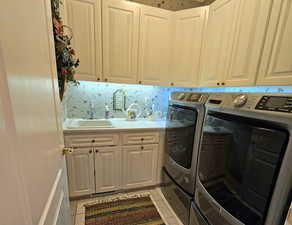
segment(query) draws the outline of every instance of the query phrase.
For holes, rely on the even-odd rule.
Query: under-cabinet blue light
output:
[[[100,82],[79,81],[79,85],[69,84],[63,100],[63,105],[65,117],[70,118],[87,118],[89,113],[91,103],[94,103],[95,114],[95,118],[104,118],[104,106],[107,104],[112,112],[112,116],[117,117],[125,117],[124,112],[117,112],[112,110],[113,94],[116,90],[121,89],[125,90],[127,94],[126,107],[135,102],[139,104],[142,110],[151,107],[154,103],[155,107],[155,110],[160,111],[165,115],[167,110],[168,102],[168,98],[171,92],[176,91],[208,92],[247,92],[288,93],[292,93],[292,86],[261,86],[239,87],[215,87],[205,88],[195,87],[191,88],[171,87],[154,86],[148,85],[127,84]]]

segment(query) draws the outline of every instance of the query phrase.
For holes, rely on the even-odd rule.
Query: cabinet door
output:
[[[203,57],[202,66],[202,70],[200,74],[200,84],[203,86],[216,86],[221,84],[224,78],[227,73],[227,69],[228,63],[230,56],[234,31],[236,19],[236,15],[238,14],[239,2],[241,1],[235,0],[217,0],[209,7],[209,15],[207,27],[206,37],[204,41]]]
[[[72,41],[72,45],[76,52],[76,57],[80,59],[80,65],[77,69],[76,74],[76,79],[81,80],[95,80],[101,79],[102,73],[102,63],[101,34],[101,0],[66,0],[67,16],[68,24],[72,29],[73,38]]]
[[[231,59],[229,63],[229,71],[224,80],[226,85],[230,86],[234,86],[255,85],[256,78],[260,55],[263,46],[266,27],[270,10],[272,0],[240,0],[240,8],[237,21],[233,44],[232,53]]]
[[[257,83],[259,85],[292,85],[292,30],[292,0],[277,0],[279,1],[274,1],[270,19],[266,37],[266,41],[264,47]]]
[[[68,154],[66,158],[67,160],[68,176],[69,182],[69,187],[70,197],[80,196],[85,195],[91,194],[95,192],[94,175],[94,158],[93,149],[91,148],[75,148],[73,153],[69,155]]]
[[[139,67],[138,71],[139,77],[139,83],[157,85],[164,84],[166,81],[169,75],[170,38],[171,18],[172,13],[173,12],[157,8],[143,6],[141,9],[140,26],[139,53]]]
[[[182,86],[194,86],[197,84],[201,60],[201,54],[204,31],[208,15],[208,7],[202,7],[198,8],[190,9],[180,11],[175,13],[173,17],[173,38],[172,47],[170,68],[170,72],[169,85]]]
[[[149,185],[154,185],[156,182],[157,166],[158,148],[158,144],[154,145],[132,146],[123,147],[123,184],[124,188],[130,188],[141,187]]]
[[[129,83],[137,83],[137,72],[138,50],[139,21],[139,5],[128,1],[110,0],[103,0],[103,49],[104,78],[107,81]]]
[[[97,193],[111,191],[119,189],[121,185],[121,175],[122,177],[121,169],[122,171],[121,164],[121,151],[120,147],[104,147],[102,148],[95,148],[95,171],[96,191]]]

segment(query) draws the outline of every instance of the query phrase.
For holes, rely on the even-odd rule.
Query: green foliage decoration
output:
[[[53,30],[55,46],[56,61],[59,87],[60,97],[62,101],[65,88],[67,82],[74,82],[77,86],[78,82],[74,79],[74,74],[76,73],[76,69],[79,65],[79,59],[75,58],[75,52],[71,45],[72,31],[70,27],[66,25],[63,25],[62,19],[60,15],[60,7],[62,3],[60,0],[51,0],[52,19],[53,25]]]

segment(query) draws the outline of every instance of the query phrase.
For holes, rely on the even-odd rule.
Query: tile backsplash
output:
[[[86,119],[90,118],[91,111],[93,113],[93,117],[97,119],[103,119],[105,116],[105,106],[108,105],[110,112],[110,117],[119,118],[127,117],[126,116],[125,112],[117,111],[113,110],[113,94],[116,90],[123,89],[126,93],[126,108],[133,103],[137,103],[142,111],[141,117],[145,116],[146,109],[150,109],[154,104],[154,110],[160,112],[159,114],[165,117],[167,111],[168,97],[171,92],[176,91],[212,92],[287,92],[292,93],[292,86],[275,86],[253,87],[225,87],[203,88],[186,88],[166,87],[142,85],[122,84],[112,83],[92,82],[80,81],[80,85],[69,84],[63,100],[63,113],[64,118],[81,118]],[[93,104],[92,111],[90,104]]]
[[[191,88],[176,88],[142,85],[123,84],[90,82],[80,81],[80,84],[77,86],[69,84],[63,100],[63,108],[66,118],[80,118],[89,119],[91,111],[94,112],[94,118],[99,119],[103,119],[105,116],[105,106],[108,105],[110,112],[110,117],[119,118],[127,117],[126,116],[125,112],[117,111],[113,110],[113,93],[120,89],[124,90],[126,93],[126,109],[133,103],[137,103],[142,112],[141,117],[145,116],[146,109],[151,109],[153,104],[155,111],[160,111],[162,116],[165,116],[167,110],[168,98],[170,92],[180,90],[191,91]],[[94,110],[92,110],[90,104],[93,104]]]

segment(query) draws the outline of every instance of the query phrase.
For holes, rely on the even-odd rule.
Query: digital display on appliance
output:
[[[288,99],[289,98],[283,97],[270,97],[266,103],[265,106],[267,107],[271,107],[276,108],[281,107],[285,105]]]

